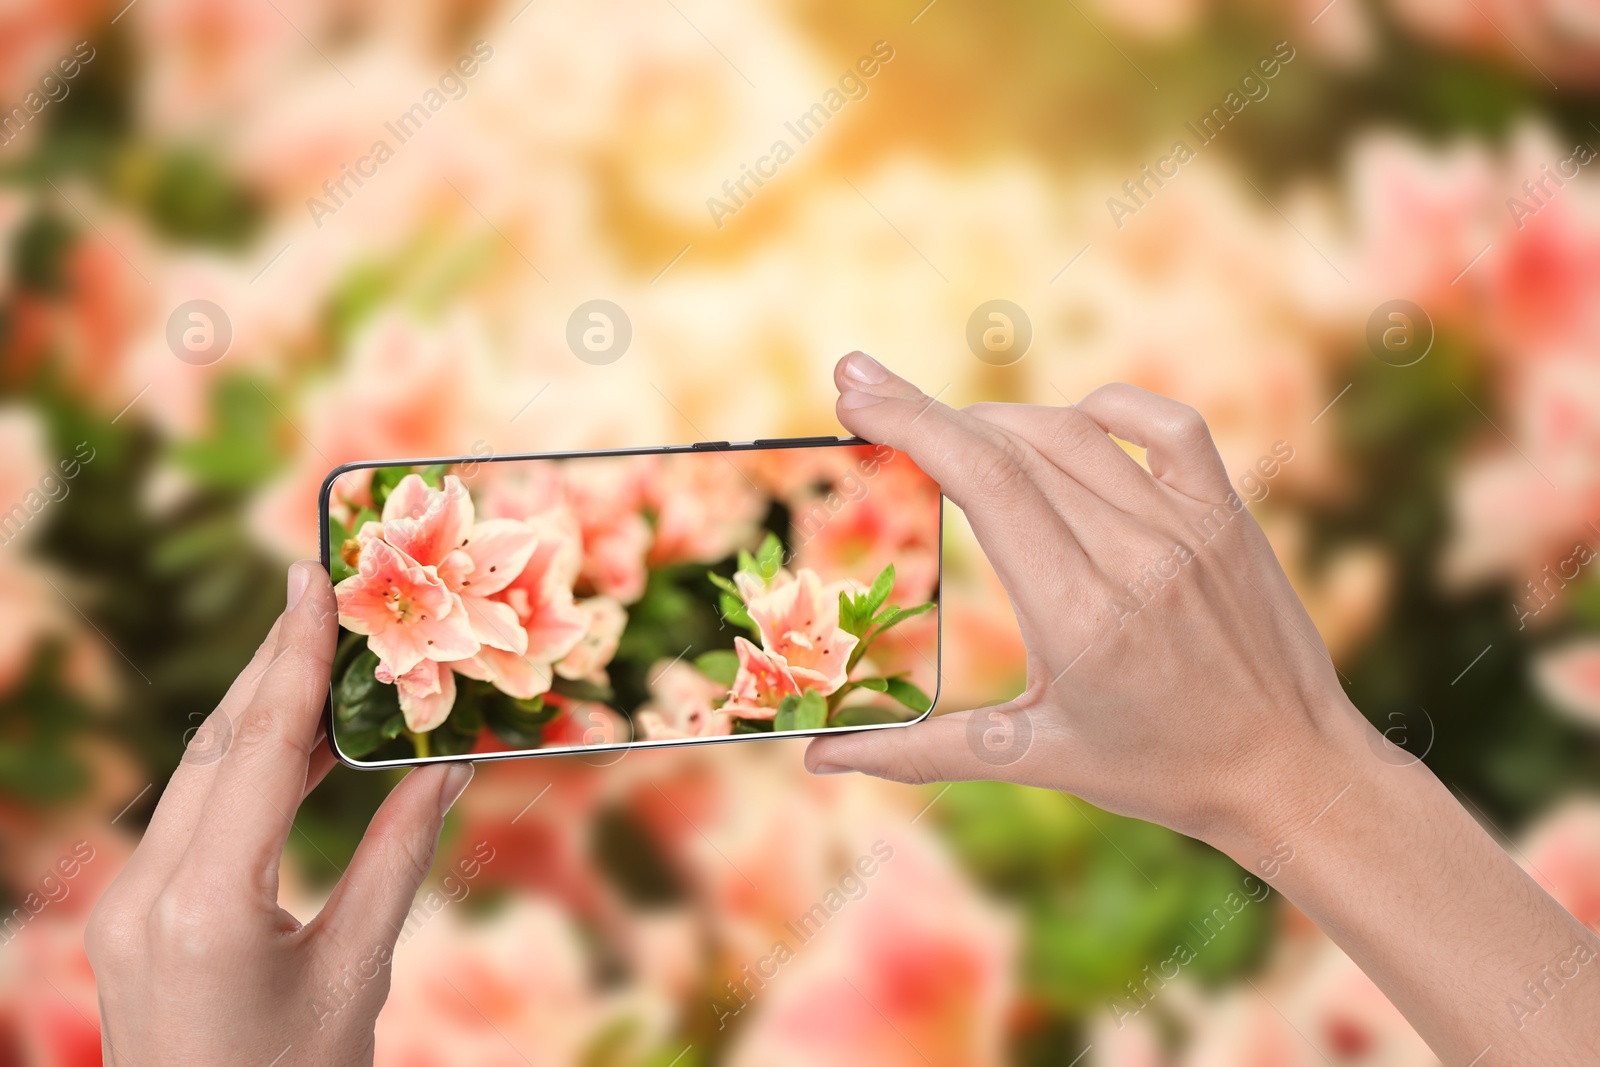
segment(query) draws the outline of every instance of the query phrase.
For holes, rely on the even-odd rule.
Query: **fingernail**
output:
[[[474,774],[474,765],[470,762],[458,762],[449,765],[440,788],[440,811],[441,817],[448,812],[473,778]]]
[[[888,369],[871,357],[858,351],[850,354],[846,361],[845,370],[846,376],[866,384],[875,385],[887,381],[890,375]]]
[[[857,409],[881,403],[884,398],[863,391],[850,390],[842,394],[839,403],[842,408],[849,409]]]
[[[292,610],[302,597],[308,587],[310,577],[303,560],[292,565],[288,570],[287,587],[286,610]]]
[[[855,768],[826,763],[822,763],[817,765],[811,769],[811,773],[815,775],[835,775],[855,772]]]

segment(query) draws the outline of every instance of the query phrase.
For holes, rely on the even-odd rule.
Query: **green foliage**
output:
[[[413,468],[406,466],[386,466],[373,469],[370,487],[370,491],[376,511],[381,513],[390,494],[406,476],[413,472]]]
[[[928,711],[932,706],[930,697],[917,686],[907,681],[896,678],[885,679],[887,694],[914,711],[920,713]]]
[[[297,430],[285,423],[280,404],[276,403],[255,379],[235,374],[219,377],[210,397],[214,415],[207,436],[173,444],[170,454],[179,467],[204,486],[224,490],[246,490],[262,485],[281,469],[288,437],[298,441]]]
[[[394,720],[401,717],[396,686],[378,681],[375,674],[379,661],[375,653],[363,647],[351,659],[334,688],[333,705],[339,747],[347,755],[355,759],[367,755],[398,734],[398,728],[392,725]]]
[[[731,686],[736,676],[739,664],[738,656],[734,651],[719,649],[706,652],[695,658],[694,665],[698,671],[712,681],[724,686]]]
[[[535,749],[543,746],[542,728],[555,718],[560,708],[546,703],[541,696],[525,700],[511,697],[485,682],[462,680],[458,685],[458,707],[464,694],[468,709],[482,709],[477,723],[486,724],[493,734],[508,745],[520,749]],[[454,711],[450,719],[457,718]],[[476,737],[477,726],[472,731]]]
[[[737,553],[738,570],[755,575],[761,579],[764,584],[770,584],[782,568],[784,552],[782,543],[776,534],[769,531],[765,536],[757,551],[754,555],[742,549]]]
[[[813,689],[800,696],[788,695],[783,698],[774,717],[774,730],[780,732],[796,730],[813,730],[823,728],[827,723],[828,708],[825,699]]]

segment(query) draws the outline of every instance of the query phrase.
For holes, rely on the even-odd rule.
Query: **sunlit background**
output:
[[[315,552],[315,489],[340,461],[835,433],[829,365],[858,347],[947,401],[1072,401],[1105,380],[1129,380],[1196,405],[1324,635],[1353,698],[1394,742],[1380,757],[1425,759],[1559,899],[1593,927],[1600,917],[1600,165],[1600,7],[1590,0],[1071,0],[1050,4],[510,0],[452,4],[350,0],[10,0],[0,12],[0,456],[0,880],[8,917],[0,951],[0,1065],[98,1063],[96,994],[80,941],[87,909],[133,848],[182,747],[282,606],[284,563]],[[450,818],[436,874],[399,950],[377,1044],[380,1064],[761,1065],[1429,1065],[1434,1058],[1348,959],[1275,893],[1236,910],[1215,938],[1197,928],[1244,885],[1244,871],[1200,844],[1059,795],[993,784],[921,788],[804,775],[799,741],[486,764]],[[1021,686],[1023,658],[1003,593],[954,509],[947,515],[942,711],[1005,699]],[[307,918],[338,877],[393,775],[336,770],[301,811],[283,874],[285,906]],[[574,311],[601,299],[626,317],[629,342],[568,343]],[[822,902],[830,919],[808,940],[788,926]],[[1154,981],[1181,942],[1195,948],[1175,979]]]

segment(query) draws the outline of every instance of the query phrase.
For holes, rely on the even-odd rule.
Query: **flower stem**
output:
[[[412,732],[410,735],[412,741],[418,758],[428,758],[430,754],[430,749],[428,733],[424,732]]]

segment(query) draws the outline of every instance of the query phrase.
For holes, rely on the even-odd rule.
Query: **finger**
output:
[[[216,772],[216,765],[231,743],[234,721],[253,695],[260,678],[276,653],[282,622],[281,614],[243,671],[236,678],[221,701],[190,737],[182,758],[164,790],[142,838],[119,878],[136,893],[148,889],[151,893],[163,886],[190,842],[202,806]]]
[[[313,924],[317,936],[330,938],[335,951],[370,951],[374,945],[394,946],[416,894],[432,864],[444,817],[473,776],[473,764],[464,761],[420,767],[409,774],[390,794],[373,817],[347,870]]]
[[[962,508],[1003,582],[1015,590],[1037,587],[1046,566],[1058,567],[1063,551],[1081,561],[1083,552],[1033,480],[1042,464],[1029,448],[999,428],[947,407],[859,351],[840,361],[834,372],[841,395],[836,408],[842,424],[866,440],[887,444],[904,453],[940,485],[942,492]]]
[[[302,801],[313,792],[337,763],[337,759],[330,748],[322,738],[314,746],[302,795]]]
[[[1208,504],[1228,501],[1233,494],[1229,478],[1205,422],[1193,407],[1125,383],[1113,383],[1100,387],[1081,400],[1077,408],[1110,433],[1146,449],[1148,466],[1153,477],[1190,497]]]
[[[1108,435],[1104,428],[1074,406],[1061,407],[1004,403],[977,403],[962,409],[975,417],[1007,430],[1037,450],[1044,458],[1103,501],[1120,510],[1133,513],[1147,508],[1161,500],[1161,489],[1144,469]]]
[[[808,770],[817,774],[856,772],[908,784],[980,780],[1029,781],[1035,724],[1027,709],[1014,700],[1000,705],[937,716],[902,730],[865,732],[817,737],[809,745],[804,759]]]
[[[278,649],[234,725],[233,743],[219,764],[188,850],[179,866],[192,872],[248,872],[274,893],[276,866],[306,785],[314,741],[320,732],[335,642],[337,612],[332,588],[325,571],[313,561],[301,561],[290,568],[290,603],[283,620]]]

